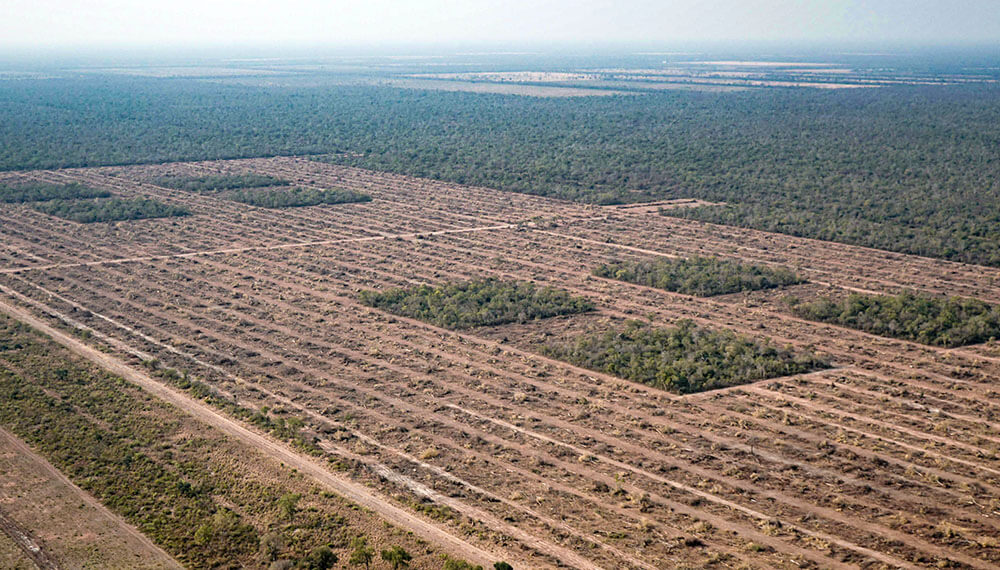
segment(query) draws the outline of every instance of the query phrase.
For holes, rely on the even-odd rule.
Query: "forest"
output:
[[[797,353],[723,329],[715,330],[697,326],[692,321],[683,320],[671,327],[659,328],[637,321],[628,321],[621,327],[594,331],[563,342],[544,345],[541,350],[549,356],[580,366],[679,394],[688,394],[748,383],[763,379],[803,373],[828,367],[827,361],[811,354]]]
[[[92,188],[79,183],[57,184],[39,182],[35,183],[25,183],[14,185],[0,185],[0,202],[7,203],[18,203],[93,198],[102,198],[112,196],[109,191]]]
[[[896,295],[852,294],[840,301],[826,297],[804,302],[792,296],[784,301],[795,315],[806,319],[843,326],[878,335],[912,341],[933,346],[955,347],[989,341],[1000,335],[1000,308],[975,299],[957,297],[944,298],[906,292]]]
[[[183,207],[164,204],[155,200],[144,198],[127,199],[119,198],[83,200],[59,200],[37,203],[32,206],[36,210],[46,214],[80,223],[91,223],[136,220],[142,219],[185,216],[191,213]]]
[[[600,204],[692,197],[728,204],[722,207],[670,211],[666,214],[1000,267],[1000,89],[980,86],[906,86],[846,90],[766,89],[736,93],[665,92],[640,95],[562,99],[410,90],[376,86],[278,87],[197,81],[102,77],[0,82],[0,169],[49,168],[259,156],[322,154],[321,158],[342,164]]]
[[[310,206],[324,204],[336,204],[366,202],[372,198],[368,195],[344,189],[320,189],[296,187],[288,188],[243,190],[226,193],[224,197],[230,200],[255,206],[267,208],[280,208]]]
[[[614,262],[602,265],[592,270],[595,276],[619,280],[679,293],[704,297],[787,286],[806,282],[789,268],[750,264],[714,257],[697,257],[671,259],[662,257],[630,262]]]
[[[160,186],[192,192],[208,192],[246,188],[255,188],[281,186],[286,186],[291,183],[286,180],[270,176],[251,173],[244,174],[193,176],[163,176],[151,178],[149,182]]]
[[[585,298],[573,296],[563,290],[550,287],[539,287],[531,283],[522,281],[503,281],[491,278],[466,282],[450,283],[435,287],[427,285],[406,289],[400,288],[380,292],[370,290],[361,292],[359,298],[366,305],[398,315],[418,319],[437,326],[454,329],[527,322],[533,320],[556,316],[586,312],[593,309],[593,304]]]

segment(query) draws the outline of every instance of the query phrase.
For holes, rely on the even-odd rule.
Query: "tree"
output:
[[[284,495],[278,499],[277,506],[282,517],[286,519],[292,519],[298,510],[297,504],[301,497],[300,494],[290,493]]]
[[[351,544],[352,550],[348,563],[353,566],[359,566],[363,565],[367,570],[373,560],[376,552],[367,543],[367,539],[363,536],[359,536],[352,540]]]
[[[397,570],[409,566],[409,561],[413,558],[406,550],[399,546],[394,546],[389,549],[381,551],[381,558],[392,565],[393,570]]]
[[[309,570],[327,570],[333,567],[338,561],[338,556],[327,547],[323,546],[315,549],[309,553],[303,561],[303,567]]]
[[[513,570],[513,567],[509,563],[502,561],[494,563],[494,570]]]

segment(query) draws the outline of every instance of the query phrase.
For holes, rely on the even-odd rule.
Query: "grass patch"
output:
[[[714,330],[696,326],[692,321],[682,320],[675,327],[655,328],[637,321],[629,321],[621,328],[585,334],[564,342],[542,345],[542,352],[549,356],[580,366],[676,393],[687,394],[738,385],[775,377],[804,373],[828,367],[828,363],[815,355],[795,352],[725,330]]]
[[[358,297],[366,305],[402,316],[414,318],[442,327],[456,329],[526,322],[549,317],[585,312],[593,309],[593,304],[585,298],[572,296],[566,291],[550,287],[538,287],[531,283],[520,281],[504,281],[493,279],[484,279],[473,281],[447,284],[437,287],[425,285],[406,289],[399,288],[382,292],[374,291],[362,291]]]
[[[265,208],[276,208],[299,207],[327,204],[335,204],[365,202],[371,201],[371,197],[365,194],[343,189],[318,189],[295,187],[294,188],[247,190],[230,192],[225,195],[227,199],[238,202]]]
[[[112,198],[107,199],[83,200],[79,201],[59,200],[35,204],[33,208],[43,213],[76,222],[85,223],[108,222],[130,220],[184,216],[189,215],[190,212],[182,207],[164,204],[155,200],[142,198],[130,199]]]
[[[847,327],[882,336],[912,341],[932,346],[953,347],[984,342],[1000,335],[1000,307],[978,300],[955,297],[941,298],[906,292],[895,296],[887,295],[853,294],[840,301],[824,297],[804,303],[793,297],[784,299],[792,313],[801,318]]]
[[[748,291],[762,290],[803,283],[804,279],[788,268],[745,263],[714,257],[692,257],[684,259],[659,258],[639,261],[617,262],[601,265],[593,270],[593,275],[661,289],[673,292],[704,297]]]
[[[254,188],[284,186],[290,185],[290,181],[266,175],[254,174],[242,174],[238,175],[175,176],[163,176],[150,179],[150,182],[160,186],[192,192],[209,192],[247,188]]]
[[[0,185],[0,202],[7,203],[14,203],[37,202],[55,200],[65,200],[89,198],[103,198],[112,196],[109,191],[92,188],[79,183],[57,184],[38,182],[13,185]]]

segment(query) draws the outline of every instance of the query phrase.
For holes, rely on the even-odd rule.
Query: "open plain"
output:
[[[594,206],[367,171],[293,157],[210,162],[2,173],[0,181],[78,182],[126,198],[150,198],[191,211],[187,217],[83,225],[47,216],[22,205],[0,204],[0,293],[3,299],[122,358],[187,371],[242,407],[280,409],[305,420],[304,433],[352,477],[443,530],[521,567],[625,568],[730,567],[779,568],[993,568],[1000,564],[1000,354],[995,343],[952,349],[930,347],[794,318],[780,297],[913,290],[1000,302],[1000,270],[661,216],[645,209]],[[816,352],[831,359],[832,369],[682,397],[541,356],[538,339],[572,335],[577,327],[633,318],[668,326],[681,318]],[[361,290],[465,280],[480,277],[528,280],[569,290],[597,304],[592,314],[455,332],[369,308],[357,300]],[[709,255],[792,267],[810,282],[776,291],[698,298],[595,277],[590,270],[612,260]],[[249,173],[285,178],[302,187],[343,188],[369,194],[372,202],[270,210],[152,184],[159,175]]]

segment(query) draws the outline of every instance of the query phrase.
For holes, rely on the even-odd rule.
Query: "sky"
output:
[[[37,48],[132,45],[158,46],[297,45],[380,45],[409,43],[556,44],[636,43],[674,45],[689,42],[828,42],[949,44],[1000,43],[1000,0],[447,0],[0,0],[0,47]]]

